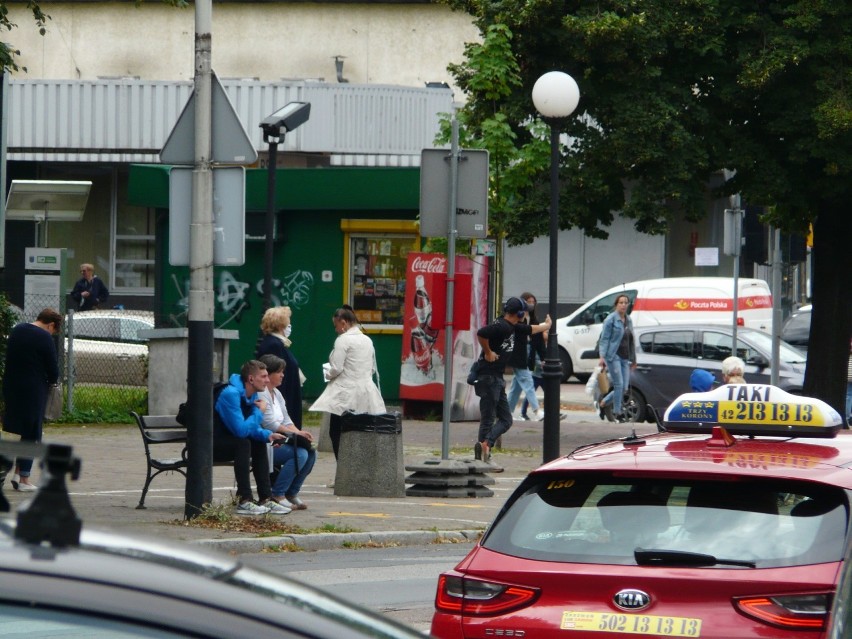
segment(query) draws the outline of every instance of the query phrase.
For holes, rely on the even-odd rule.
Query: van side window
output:
[[[636,298],[637,290],[632,290],[620,291],[600,298],[589,305],[589,307],[572,319],[567,326],[579,326],[597,324],[602,324],[606,318],[614,309],[615,300],[620,296],[626,294],[630,300],[630,305],[628,308],[628,313],[632,312],[632,305]]]
[[[643,352],[661,355],[684,357],[690,358],[695,357],[693,348],[694,342],[694,331],[670,331],[648,332],[644,334],[640,337],[640,347]]]
[[[732,339],[730,335],[709,331],[704,331],[701,342],[699,357],[707,360],[718,361],[722,361],[731,355],[731,347]],[[745,361],[748,361],[754,351],[740,340],[737,340],[737,355]]]

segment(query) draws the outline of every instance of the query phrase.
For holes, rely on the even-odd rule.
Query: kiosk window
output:
[[[406,272],[408,253],[418,250],[419,238],[416,233],[387,232],[377,231],[351,232],[347,234],[347,252],[348,290],[346,295],[348,302],[353,308],[360,322],[367,327],[387,327],[402,328],[406,287]]]

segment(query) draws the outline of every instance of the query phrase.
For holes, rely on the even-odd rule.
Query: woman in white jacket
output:
[[[354,312],[348,308],[341,308],[336,310],[333,316],[333,324],[338,335],[331,353],[325,376],[328,383],[324,391],[308,410],[315,411],[324,411],[330,413],[329,432],[335,457],[337,460],[341,434],[342,414],[348,410],[357,413],[381,414],[387,411],[380,393],[373,380],[375,369],[375,353],[373,343],[360,329]]]

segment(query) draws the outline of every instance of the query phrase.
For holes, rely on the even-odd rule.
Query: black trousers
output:
[[[234,462],[234,473],[237,486],[236,491],[240,502],[253,500],[250,475],[254,475],[259,501],[263,502],[271,497],[270,472],[268,461],[266,443],[233,436],[230,432],[223,429],[214,427],[213,438],[213,462]]]
[[[336,460],[338,459],[338,455],[342,429],[342,416],[333,414],[330,414],[329,429],[329,435],[332,443],[333,451]]]

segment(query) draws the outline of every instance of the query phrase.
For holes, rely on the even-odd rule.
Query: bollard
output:
[[[335,479],[334,495],[340,496],[387,497],[404,497],[405,493],[401,414],[397,412],[377,415],[347,412],[342,415],[341,439]]]
[[[318,440],[317,448],[318,452],[322,452],[333,453],[333,447],[330,435],[330,413],[323,412],[321,421],[320,434]]]

